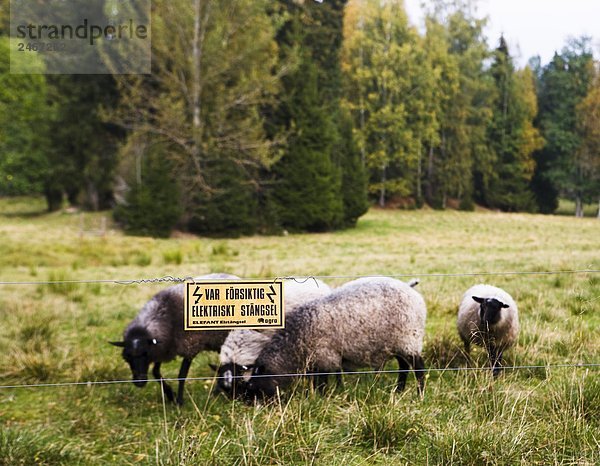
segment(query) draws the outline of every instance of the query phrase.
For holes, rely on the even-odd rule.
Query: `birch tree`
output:
[[[234,0],[223,2],[212,0],[155,0],[153,4],[152,27],[152,74],[148,76],[120,77],[119,83],[123,101],[118,111],[108,117],[117,121],[131,132],[131,137],[141,143],[126,146],[133,151],[126,151],[124,157],[135,157],[141,148],[158,144],[172,162],[181,186],[182,201],[187,208],[188,217],[183,219],[184,223],[194,218],[197,226],[209,221],[203,208],[217,196],[222,199],[239,186],[250,189],[245,202],[253,203],[258,185],[258,171],[274,161],[273,140],[265,136],[260,108],[273,100],[278,90],[279,73],[273,23],[265,11],[268,4],[266,0]],[[219,183],[214,177],[224,165],[239,174],[235,184]]]

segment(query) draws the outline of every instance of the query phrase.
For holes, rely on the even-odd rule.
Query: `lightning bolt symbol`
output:
[[[194,297],[196,297],[195,303],[193,304],[198,304],[199,301],[202,297],[203,296],[202,293],[199,293],[200,289],[200,286],[197,285],[195,290],[193,294]]]
[[[271,285],[269,286],[271,291],[270,293],[268,292],[266,293],[271,302],[271,303],[275,303],[274,302],[273,296],[277,294],[276,293],[273,287],[273,285]]]

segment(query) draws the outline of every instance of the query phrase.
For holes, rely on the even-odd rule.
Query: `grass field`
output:
[[[253,407],[211,395],[211,380],[187,382],[186,404],[181,408],[164,403],[157,383],[139,389],[130,384],[0,389],[0,464],[320,464],[324,465],[417,464],[600,464],[600,368],[546,368],[506,371],[496,382],[487,371],[429,372],[424,400],[418,399],[414,377],[410,374],[405,393],[394,394],[395,375],[345,375],[345,389],[332,389],[324,396],[314,393],[304,381],[271,405]],[[63,280],[120,280],[230,272],[247,278],[304,275],[349,277],[324,280],[336,286],[356,275],[382,275],[600,269],[600,223],[597,219],[517,214],[371,210],[354,229],[335,233],[214,240],[183,235],[167,240],[126,237],[111,228],[103,237],[92,232],[107,214],[44,214],[42,200],[0,198],[0,282],[39,282]],[[134,284],[95,283],[89,284],[0,284],[0,385],[129,379],[130,373],[118,350],[106,343],[117,338],[143,303],[166,284]],[[418,288],[429,306],[424,358],[429,368],[466,366],[455,327],[456,310],[463,291],[482,280],[506,288],[520,305],[522,329],[518,345],[506,355],[509,365],[543,365],[600,362],[600,274],[581,273],[552,275],[424,276]],[[217,354],[202,354],[193,362],[190,377],[212,376],[207,362],[218,362]],[[179,363],[167,364],[162,371],[166,377],[176,377]],[[482,351],[475,351],[476,364],[486,364]]]

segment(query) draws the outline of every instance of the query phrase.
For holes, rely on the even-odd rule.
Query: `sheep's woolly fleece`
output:
[[[379,368],[391,357],[400,355],[408,357],[420,355],[422,350],[426,316],[426,306],[422,296],[408,284],[395,279],[382,277],[356,280],[346,284],[324,297],[301,306],[287,319],[286,328],[278,331],[263,349],[256,361],[256,366],[264,366],[267,373],[280,374],[306,370],[334,371],[347,368],[367,366]]]
[[[220,357],[220,362],[221,366],[232,363],[241,366],[253,364],[263,347],[270,339],[276,330],[248,330],[243,329],[231,331],[221,348]],[[325,283],[320,280],[311,278],[304,282],[298,282],[291,280],[284,282],[284,296],[286,317],[294,313],[298,306],[317,298],[323,297],[331,292],[331,288]]]
[[[193,331],[185,331],[183,319],[184,313],[184,284],[177,284],[159,292],[146,303],[125,330],[124,335],[125,341],[130,330],[139,327],[146,329],[151,337],[157,340],[157,344],[153,348],[153,361],[158,362],[164,362],[174,359],[177,355],[190,359],[196,356],[202,350],[219,351],[229,331],[209,331],[205,332]],[[222,279],[239,280],[237,276],[226,274],[217,273],[197,277],[197,279]]]
[[[479,345],[483,345],[482,336],[486,335],[493,340],[496,346],[503,348],[507,348],[514,344],[518,336],[519,330],[519,324],[518,309],[514,300],[507,292],[500,288],[491,285],[483,284],[478,284],[468,289],[463,296],[458,313],[457,325],[460,336],[465,341],[471,341]],[[473,300],[473,296],[484,298],[494,298],[510,307],[501,310],[501,317],[499,321],[488,329],[482,327],[479,313],[481,305]]]

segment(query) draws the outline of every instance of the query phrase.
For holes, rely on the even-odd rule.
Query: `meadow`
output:
[[[218,362],[217,353],[200,354],[194,361],[189,375],[206,379],[187,382],[185,404],[182,408],[164,402],[156,382],[139,389],[129,383],[56,387],[0,388],[0,465],[52,464],[216,464],[220,465],[297,464],[347,465],[432,464],[568,464],[587,465],[600,464],[600,367],[549,367],[564,364],[600,364],[600,273],[502,275],[498,273],[600,269],[600,223],[597,219],[488,212],[372,210],[352,229],[333,233],[210,239],[180,234],[164,240],[123,236],[111,223],[110,214],[44,213],[42,199],[0,199],[0,338],[0,385],[125,380],[132,376],[118,349],[106,342],[119,339],[125,326],[147,300],[168,283],[119,284],[115,281],[226,272],[249,278],[316,275],[334,286],[362,275],[422,276],[418,288],[429,305],[424,354],[427,368],[457,368],[467,366],[455,326],[457,307],[463,292],[474,283],[487,282],[507,289],[519,304],[522,328],[518,344],[505,355],[509,365],[538,367],[507,371],[494,381],[489,371],[429,371],[424,400],[417,396],[415,378],[410,374],[405,392],[395,394],[395,374],[344,375],[345,388],[331,387],[324,396],[316,393],[302,380],[270,405],[250,406],[213,395],[210,363]],[[164,377],[176,377],[179,363],[163,365]],[[483,351],[474,350],[475,365],[486,365]],[[69,280],[106,282],[64,283]],[[95,231],[105,222],[105,234]]]

